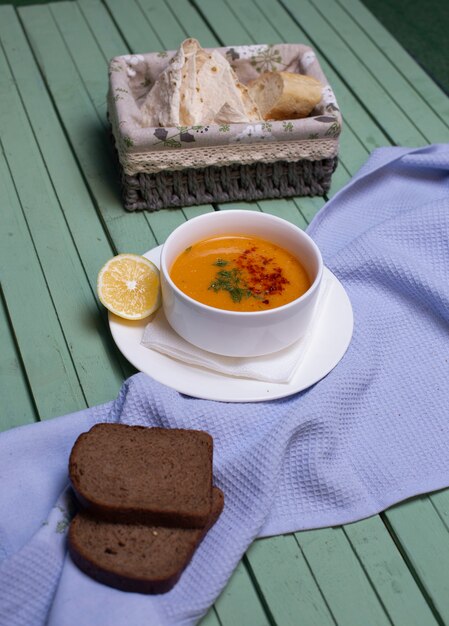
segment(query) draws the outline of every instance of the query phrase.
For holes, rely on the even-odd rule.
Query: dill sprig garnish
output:
[[[221,270],[217,273],[215,278],[210,284],[209,288],[216,292],[221,290],[228,291],[233,301],[237,303],[241,301],[243,297],[250,297],[253,295],[242,278],[241,277],[241,271],[236,268],[229,270]]]
[[[228,265],[228,261],[227,261],[224,259],[219,258],[212,264],[219,267],[224,267]]]

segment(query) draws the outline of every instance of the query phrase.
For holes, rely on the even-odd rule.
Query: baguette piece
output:
[[[206,525],[200,529],[172,528],[139,524],[126,524],[101,521],[86,510],[77,514],[70,525],[68,537],[69,550],[73,561],[82,571],[99,582],[124,591],[148,594],[158,594],[167,592],[175,585],[203,538],[219,517],[224,505],[224,497],[221,490],[213,487],[212,508]]]
[[[308,116],[321,99],[323,86],[321,82],[312,77],[300,74],[287,72],[266,72],[247,84],[250,95],[257,105],[262,115],[265,120],[282,120],[302,118]]]
[[[206,524],[210,514],[212,499],[212,467],[213,439],[207,432],[192,430],[154,428],[105,423],[96,425],[89,431],[79,436],[72,449],[69,462],[69,474],[71,482],[81,504],[100,517],[112,521],[153,524],[176,527],[201,528]]]

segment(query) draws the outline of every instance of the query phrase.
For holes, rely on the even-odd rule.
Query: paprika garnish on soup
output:
[[[204,304],[221,309],[244,312],[266,310],[279,307],[298,298],[309,289],[311,283],[306,271],[299,261],[288,251],[266,240],[246,235],[227,235],[203,240],[188,247],[177,257],[170,271],[171,278],[178,288],[192,298]]]

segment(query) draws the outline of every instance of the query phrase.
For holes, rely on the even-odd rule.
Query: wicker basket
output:
[[[263,71],[279,69],[307,74],[319,79],[325,85],[322,99],[309,118],[276,122],[162,128],[145,127],[140,110],[141,105],[155,79],[174,55],[175,51],[116,57],[110,62],[109,73],[108,113],[121,170],[124,205],[127,210],[145,209],[152,210],[209,203],[324,194],[330,187],[332,173],[337,165],[338,141],[341,130],[341,116],[333,93],[312,50],[304,45],[278,45],[239,46],[216,49],[230,60],[241,81],[247,82]]]

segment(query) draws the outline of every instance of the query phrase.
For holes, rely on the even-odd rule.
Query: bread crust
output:
[[[177,582],[204,537],[220,516],[224,506],[224,496],[221,490],[214,486],[212,508],[206,525],[200,529],[173,529],[167,534],[167,528],[153,526],[126,524],[118,524],[98,521],[90,512],[80,512],[71,522],[68,537],[68,546],[72,560],[84,573],[101,583],[125,591],[146,594],[161,594],[170,591]],[[127,554],[120,554],[114,561],[114,554],[93,555],[86,542],[86,533],[94,534],[100,544],[99,533],[110,534],[115,530],[117,525],[126,535],[132,532],[137,533],[145,544],[157,537],[159,542],[152,549],[149,558],[163,560],[164,556],[164,542],[177,542],[178,561],[170,564],[163,575],[154,574],[154,567],[149,567],[148,575],[133,575],[124,564]]]
[[[247,84],[251,96],[258,106],[265,120],[280,120],[297,119],[307,117],[321,100],[323,86],[320,81],[312,77],[300,74],[287,72],[266,72]]]
[[[69,461],[69,477],[78,499],[83,506],[105,520],[190,528],[203,528],[209,518],[212,501],[212,471],[213,439],[207,432],[191,430],[152,428],[119,424],[98,424],[89,431],[79,436],[72,449]],[[180,481],[186,481],[190,463],[201,467],[195,474],[196,480],[187,485],[191,496],[184,497],[185,484],[180,485]],[[137,459],[134,452],[137,448],[140,455],[146,454],[155,457],[160,447],[164,451],[159,459]],[[184,463],[179,459],[184,455]]]

